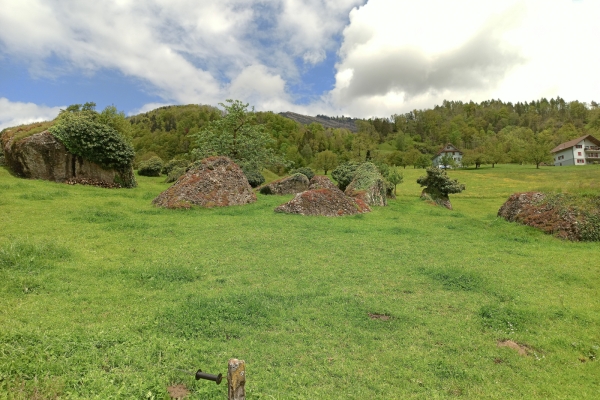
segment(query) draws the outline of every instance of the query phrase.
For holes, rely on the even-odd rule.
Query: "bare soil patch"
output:
[[[182,399],[186,397],[190,394],[190,392],[186,387],[185,385],[181,384],[176,384],[178,385],[173,385],[168,387],[167,390],[169,394],[169,396],[173,399]]]
[[[503,340],[497,342],[497,346],[500,347],[507,347],[517,351],[519,355],[523,356],[527,356],[531,350],[527,345],[522,344],[518,344],[518,343],[511,340]]]
[[[371,319],[376,319],[384,321],[387,321],[391,319],[391,316],[383,314],[374,314],[370,313],[368,314]]]

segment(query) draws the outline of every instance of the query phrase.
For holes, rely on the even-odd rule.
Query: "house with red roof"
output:
[[[434,156],[432,162],[434,167],[440,167],[445,168],[441,161],[444,156],[448,155],[452,157],[458,166],[462,166],[462,158],[463,154],[460,150],[450,143],[448,143]]]
[[[600,162],[600,141],[591,135],[586,135],[561,144],[552,149],[551,152],[554,156],[554,166],[581,165],[591,164],[595,162]]]

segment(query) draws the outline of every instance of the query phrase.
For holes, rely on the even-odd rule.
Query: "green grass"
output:
[[[411,398],[596,398],[600,390],[600,296],[600,244],[564,242],[525,226],[508,223],[496,217],[497,210],[512,192],[545,189],[581,193],[598,192],[598,167],[541,168],[501,165],[494,168],[449,171],[449,175],[467,186],[466,192],[451,196],[454,212],[418,200],[420,189],[415,180],[425,170],[403,169],[405,183],[398,185],[398,198],[368,214],[339,218],[306,217],[273,213],[273,209],[293,196],[261,196],[253,205],[216,209],[166,210],[153,208],[150,200],[167,187],[162,178],[138,177],[138,188],[113,190],[18,179],[0,170],[0,398],[167,398],[167,386],[183,382],[191,391],[190,399],[226,399],[226,386],[193,379],[177,369],[226,373],[227,359],[237,357],[246,360],[248,399]],[[496,344],[506,338],[529,347],[528,357]],[[390,319],[372,319],[369,314],[388,315]]]

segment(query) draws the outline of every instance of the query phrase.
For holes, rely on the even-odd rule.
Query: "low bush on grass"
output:
[[[247,168],[243,170],[244,174],[246,177],[251,187],[254,188],[258,187],[264,183],[265,182],[265,178],[259,171]]]
[[[163,161],[158,157],[153,157],[148,160],[140,163],[138,169],[138,174],[141,176],[157,177],[160,176],[163,165]]]

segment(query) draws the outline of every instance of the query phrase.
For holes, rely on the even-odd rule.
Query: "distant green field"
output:
[[[168,399],[167,387],[181,382],[190,390],[189,399],[225,399],[227,386],[196,380],[179,369],[226,373],[227,359],[235,357],[246,360],[248,399],[429,399],[455,397],[474,398],[599,398],[600,380],[600,243],[569,243],[496,217],[497,210],[512,192],[541,189],[568,192],[600,192],[600,166],[546,168],[500,165],[492,169],[450,171],[451,176],[466,184],[466,192],[451,197],[454,212],[419,201],[420,189],[415,180],[424,170],[404,169],[405,183],[398,186],[398,199],[368,214],[341,218],[307,217],[274,213],[272,209],[293,197],[260,196],[254,205],[216,209],[168,210],[154,208],[150,201],[168,186],[159,178],[138,177],[138,188],[113,190],[18,179],[0,169],[0,398]],[[511,339],[525,355],[512,348],[497,345]]]

